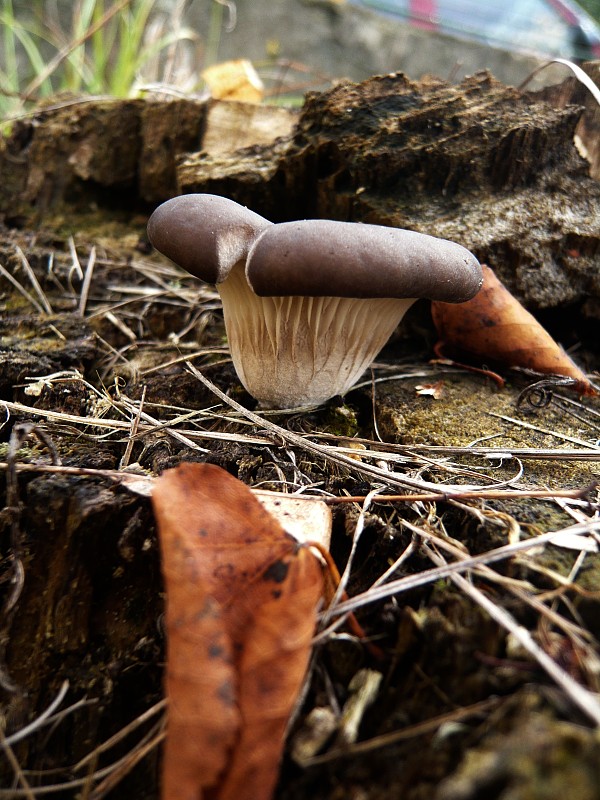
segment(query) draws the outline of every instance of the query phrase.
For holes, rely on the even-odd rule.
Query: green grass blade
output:
[[[28,59],[31,71],[35,75],[40,75],[44,71],[46,63],[38,45],[40,37],[30,31],[14,17],[6,17],[3,12],[0,16],[0,24],[4,25],[9,24],[11,29],[9,33],[16,51],[17,42],[21,45]],[[51,94],[54,90],[49,75],[46,79],[40,82],[40,94],[44,96]],[[14,84],[14,91],[17,92],[21,87],[23,80],[19,71],[18,78]]]
[[[109,84],[112,93],[118,96],[126,96],[135,80],[136,75],[139,68],[139,54],[143,46],[144,34],[147,28],[149,17],[154,5],[154,0],[134,0],[127,14],[123,14],[120,20],[120,34],[118,55],[112,77]]]
[[[15,24],[15,18],[12,0],[4,0],[3,5],[3,34],[4,56],[3,74],[5,75],[7,89],[14,92],[18,91],[19,82],[18,77],[18,67],[15,38],[13,31]]]

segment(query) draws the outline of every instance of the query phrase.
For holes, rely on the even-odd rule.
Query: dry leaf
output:
[[[510,367],[523,367],[539,373],[559,375],[573,378],[576,382],[573,388],[582,394],[595,395],[597,391],[578,367],[533,316],[510,293],[498,279],[489,267],[483,265],[484,279],[482,290],[471,300],[457,305],[432,301],[432,316],[441,340],[442,349],[461,353]]]
[[[420,396],[430,396],[437,400],[443,396],[444,391],[443,387],[445,383],[441,380],[431,384],[422,384],[415,387],[416,394]]]
[[[164,473],[157,481],[152,499],[159,529],[166,594],[167,663],[165,684],[169,704],[162,791],[163,800],[199,800],[204,796],[216,800],[266,800],[271,797],[277,776],[287,721],[301,686],[308,661],[323,582],[321,562],[309,549],[298,544],[259,503],[248,487],[215,465],[186,463]]]
[[[201,74],[209,89],[212,98],[230,101],[236,101],[256,104],[262,101],[264,93],[264,87],[262,82],[251,62],[246,59],[237,59],[218,63],[206,68]]]
[[[314,497],[257,489],[251,489],[254,495],[268,512],[279,522],[282,527],[300,543],[318,544],[328,551],[331,543],[332,517],[331,509],[325,502]]]

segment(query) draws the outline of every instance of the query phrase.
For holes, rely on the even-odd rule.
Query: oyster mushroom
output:
[[[275,225],[234,202],[210,195],[188,195],[168,201],[155,211],[148,224],[149,237],[155,247],[200,279],[215,283],[222,299],[225,323],[234,366],[245,388],[267,409],[319,404],[349,390],[376,356],[411,305],[420,298],[462,303],[478,293],[482,280],[480,264],[470,252],[458,244],[415,232],[374,225],[324,220],[306,220]]]

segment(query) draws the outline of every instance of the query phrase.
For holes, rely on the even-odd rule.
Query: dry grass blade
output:
[[[355,757],[360,754],[368,753],[399,742],[409,739],[433,734],[444,725],[450,723],[457,723],[478,716],[487,714],[500,703],[500,698],[492,698],[458,709],[410,726],[371,738],[343,748],[334,748],[322,754],[303,760],[302,765],[305,768],[333,761]]]
[[[74,99],[65,100],[52,104],[44,105],[44,112],[48,113],[66,108],[82,105],[89,105],[94,104],[100,101],[114,101],[114,97],[110,95],[97,95],[90,97],[81,97]],[[8,115],[3,120],[7,122],[14,122],[31,118],[40,115],[40,108],[36,106],[37,107],[14,114]],[[20,99],[26,101],[25,95],[19,95]]]
[[[6,739],[1,726],[0,728],[0,745],[6,756],[12,769],[16,779],[23,789],[20,789],[8,790],[12,793],[5,795],[8,797],[14,797],[18,796],[26,798],[29,800],[35,800],[35,796],[29,783],[26,778],[22,769],[10,745]],[[0,798],[2,795],[2,790],[0,790]]]
[[[38,297],[44,312],[49,315],[53,314],[53,309],[46,295],[43,291],[32,268],[28,260],[20,247],[16,244],[15,248],[21,262],[22,266],[30,281],[35,293]]]
[[[40,728],[51,716],[61,703],[67,693],[69,686],[69,682],[65,679],[56,697],[48,707],[31,723],[10,736],[4,739],[4,745],[12,745],[26,738],[32,733]]]
[[[384,485],[407,487],[435,492],[443,496],[444,490],[435,484],[424,481],[420,481],[398,473],[393,473],[368,464],[358,462],[353,458],[344,455],[331,448],[316,443],[307,438],[294,433],[249,410],[226,395],[189,362],[185,364],[191,373],[225,403],[255,424],[273,434],[278,439],[306,450],[328,461],[348,467],[352,470],[379,481]]]
[[[340,614],[348,613],[369,604],[434,582],[448,577],[455,573],[461,573],[508,558],[519,553],[539,548],[555,540],[557,536],[566,532],[578,535],[583,535],[600,531],[600,520],[594,520],[590,522],[574,525],[558,531],[551,531],[533,538],[505,545],[480,555],[466,558],[464,560],[436,567],[414,575],[410,575],[366,591],[340,603],[336,608],[335,613]]]
[[[89,794],[89,800],[99,800],[104,797],[141,761],[150,753],[156,749],[164,740],[166,736],[166,732],[162,727],[148,741],[132,750],[125,758],[115,764],[111,773],[104,778]]]
[[[111,311],[106,311],[102,316],[112,324],[132,342],[136,342],[138,337],[124,321],[120,319]]]
[[[536,426],[521,420],[493,412],[487,412],[491,416],[506,421],[521,427],[551,436],[570,443],[585,447],[600,453],[600,445],[596,445],[581,439]]]
[[[85,428],[100,428],[106,431],[105,435],[120,434],[131,431],[131,422],[124,419],[112,419],[96,416],[90,416],[86,417],[47,409],[39,409],[20,403],[5,401],[0,401],[0,406],[4,407],[7,413],[26,414],[53,422],[81,426]],[[244,442],[250,444],[271,444],[272,440],[268,438],[234,433],[206,431],[200,429],[181,432],[173,430],[170,423],[163,423],[147,415],[141,414],[148,424],[139,423],[137,436],[163,431],[195,450],[199,448],[191,438]],[[123,409],[133,413],[137,413],[137,407],[133,404],[122,404]],[[113,403],[117,408],[119,404]]]
[[[138,432],[143,406],[145,400],[147,388],[148,387],[144,386],[140,400],[137,413],[132,416],[131,427],[130,433],[125,451],[119,464],[119,468],[123,469],[128,466],[133,448],[135,438]]]
[[[78,308],[78,314],[83,317],[86,309],[94,268],[96,261],[96,249],[93,245],[91,249],[84,275]]]
[[[564,396],[555,396],[555,403],[562,412],[571,416],[596,432],[600,432],[600,424],[593,423],[592,419],[600,420],[600,412],[599,412],[572,399]],[[586,416],[581,412],[585,412]]]
[[[135,766],[161,743],[164,738],[164,719],[153,725],[125,755],[103,768],[89,771],[97,762],[100,755],[109,751],[150,720],[165,709],[166,701],[161,700],[148,709],[129,724],[95,748],[84,758],[74,765],[35,774],[36,786],[31,788],[28,781],[28,773],[20,769],[17,763],[13,765],[23,788],[0,789],[0,798],[11,800],[22,798],[33,800],[37,797],[63,793],[70,790],[82,789],[81,797],[94,798],[98,800],[117,785]],[[39,785],[39,779],[56,775],[57,771],[69,776],[66,780]],[[73,774],[86,772],[81,778],[72,778]],[[6,743],[0,730],[0,744]]]
[[[69,273],[69,281],[71,281],[74,274],[77,278],[77,280],[83,280],[84,274],[77,252],[73,236],[70,236],[68,240],[69,251],[71,256],[71,267]]]
[[[142,411],[141,406],[138,409],[127,401],[124,401],[124,406],[129,410],[135,414],[139,414],[139,418],[151,424],[151,426],[161,428],[173,438],[190,448],[198,452],[208,453],[209,451],[199,446],[189,438],[178,431],[171,428],[163,428],[159,420],[156,419],[146,412]],[[139,428],[139,421],[136,427]]]
[[[0,266],[0,274],[13,285],[18,292],[42,315],[45,313],[45,309],[12,275],[1,263]]]
[[[600,727],[600,703],[596,695],[577,682],[535,642],[531,634],[525,627],[518,623],[508,611],[492,601],[489,597],[479,590],[462,575],[454,574],[450,577],[456,585],[475,602],[485,610],[495,621],[512,635],[540,666],[562,689],[571,700],[596,726]],[[439,554],[434,552],[429,546],[425,545],[425,549],[433,563],[443,567],[447,562]],[[596,527],[600,527],[600,523],[596,523]]]
[[[95,759],[97,755],[107,751],[118,744],[132,732],[150,719],[155,716],[166,708],[166,700],[163,699],[153,705],[140,715],[128,725],[123,728],[114,735],[101,744],[73,767],[73,771],[79,772]]]
[[[522,91],[530,81],[544,69],[555,63],[565,66],[572,71],[578,81],[584,85],[592,95],[600,106],[600,90],[589,76],[585,72],[581,67],[569,60],[560,58],[554,58],[537,67],[517,88]]]
[[[370,450],[392,452],[409,456],[420,456],[424,454],[459,457],[464,456],[472,456],[494,461],[506,460],[516,458],[522,461],[531,460],[600,461],[600,449],[590,449],[590,444],[584,441],[585,449],[560,448],[498,447],[485,447],[476,445],[458,446],[431,445],[422,443],[404,444],[397,444],[356,437],[352,441],[366,446]],[[347,441],[346,438],[332,434],[316,432],[314,438],[326,441]]]
[[[351,548],[344,570],[337,585],[336,590],[326,611],[322,614],[321,624],[323,627],[328,625],[331,619],[335,614],[335,610],[344,595],[350,576],[359,541],[365,525],[366,514],[373,500],[379,491],[378,489],[374,489],[365,497],[354,531]]]
[[[591,484],[583,489],[567,490],[511,490],[507,489],[500,491],[494,489],[482,488],[475,491],[449,492],[442,495],[436,493],[420,494],[388,495],[378,494],[376,499],[378,503],[415,502],[436,502],[452,500],[473,500],[543,498],[551,499],[562,498],[587,500],[598,484]],[[340,496],[324,498],[327,504],[334,505],[349,503],[363,503],[367,496]]]
[[[509,578],[494,571],[486,563],[473,570],[486,580],[503,587],[524,604],[530,607],[542,618],[564,631],[578,647],[583,648],[588,643],[593,641],[593,636],[581,628],[558,614],[553,608],[549,608],[539,597],[533,594],[535,590],[531,584]],[[581,535],[573,534],[573,538],[580,538],[582,550],[570,575],[566,578],[554,571],[540,567],[534,557],[529,557],[531,551],[526,551],[517,557],[532,570],[542,569],[545,577],[558,584],[562,595],[567,587],[578,591],[579,587],[573,583],[576,572],[576,566],[581,563],[585,554],[584,549],[585,541]],[[439,550],[444,550],[458,561],[468,560],[469,556],[460,548],[455,546],[448,538],[413,524],[402,519],[402,525],[412,531],[418,539],[424,540]],[[588,524],[600,521],[595,517],[592,521],[587,518],[583,522]],[[372,586],[376,586],[383,582],[380,577]],[[551,539],[549,544],[558,544],[558,539]],[[588,659],[597,660],[589,652]],[[519,540],[515,538],[512,543],[516,544]],[[511,534],[507,536],[511,543]],[[572,614],[577,619],[577,613]],[[551,596],[552,592],[544,595]],[[557,534],[561,538],[564,534]]]
[[[140,376],[143,377],[167,369],[172,366],[202,357],[216,355],[225,355],[229,353],[228,348],[219,348],[215,347],[201,350],[177,357],[152,367],[140,371]],[[228,358],[216,363],[225,363],[231,360]],[[215,367],[215,361],[211,364]]]

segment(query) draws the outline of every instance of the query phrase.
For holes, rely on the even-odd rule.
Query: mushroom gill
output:
[[[248,286],[243,262],[238,262],[225,281],[217,286],[222,301],[225,322],[232,359],[239,378],[246,389],[265,408],[284,408],[320,404],[333,396],[345,394],[358,379],[388,340],[414,299],[374,298],[368,300],[342,297],[284,296],[260,297]]]

